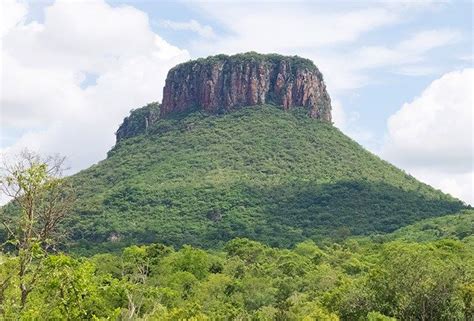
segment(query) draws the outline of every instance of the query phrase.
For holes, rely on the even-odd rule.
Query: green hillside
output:
[[[329,124],[308,118],[305,110],[284,111],[279,107],[266,105],[246,108],[224,115],[206,115],[198,112],[159,120],[146,130],[133,130],[138,136],[122,139],[109,153],[107,159],[72,177],[78,193],[78,201],[74,215],[67,223],[76,247],[81,247],[83,252],[114,249],[135,243],[160,242],[177,246],[184,244],[206,247],[218,247],[234,237],[247,237],[274,246],[288,247],[307,239],[344,238],[348,236],[390,232],[421,219],[455,213],[464,207],[463,203],[420,182],[370,153]],[[133,112],[133,115],[142,113],[144,109]]]
[[[464,240],[468,239],[470,241],[474,244],[474,210],[463,210],[459,213],[433,218],[425,219],[408,226],[406,226],[390,234],[383,237],[387,240],[394,240],[394,239],[412,242],[426,242],[433,241],[445,238]],[[377,236],[372,237],[377,239]]]

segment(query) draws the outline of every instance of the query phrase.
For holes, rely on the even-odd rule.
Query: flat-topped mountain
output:
[[[234,237],[248,237],[271,245],[287,247],[309,238],[317,241],[327,238],[339,239],[348,235],[362,235],[390,232],[423,219],[454,213],[465,207],[463,203],[417,180],[365,150],[331,124],[331,107],[322,76],[312,62],[303,58],[252,54],[217,56],[189,62],[173,68],[168,75],[162,104],[154,103],[132,111],[117,131],[117,143],[108,154],[108,158],[68,179],[76,186],[78,202],[67,223],[73,247],[89,253],[139,243],[161,242],[178,246],[184,244],[218,247]]]
[[[232,56],[222,55],[212,56],[191,61],[178,65],[169,71],[163,91],[163,100],[161,105],[155,104],[150,105],[127,118],[117,132],[117,141],[123,138],[130,137],[139,132],[143,132],[160,118],[195,111],[201,111],[211,114],[221,114],[236,110],[242,107],[269,104],[280,106],[286,111],[296,107],[304,107],[307,111],[309,117],[325,121],[331,122],[331,101],[321,73],[311,60],[306,59],[296,56],[284,56],[276,54],[269,54],[265,55],[251,52]]]

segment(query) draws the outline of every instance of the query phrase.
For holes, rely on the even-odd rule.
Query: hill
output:
[[[465,207],[463,203],[422,183],[367,151],[332,125],[331,101],[322,75],[312,61],[295,56],[265,55],[252,52],[232,56],[220,55],[183,63],[170,70],[163,88],[163,104],[153,103],[132,111],[116,131],[117,141],[105,160],[69,178],[77,190],[78,201],[65,226],[72,242],[69,246],[84,253],[113,250],[132,244],[159,242],[176,246],[187,244],[208,248],[219,247],[235,237],[247,237],[271,246],[288,247],[307,239],[318,241],[328,238],[339,241],[351,236],[389,233],[423,219],[456,213]]]
[[[454,213],[465,207],[461,202],[422,183],[365,150],[329,123],[308,118],[306,108],[297,108],[287,111],[282,107],[270,105],[247,107],[221,115],[212,115],[199,111],[159,119],[147,128],[118,141],[105,160],[72,177],[77,188],[79,201],[73,217],[68,223],[76,246],[85,252],[118,248],[134,243],[160,242],[177,246],[184,244],[216,248],[234,237],[247,237],[274,246],[288,247],[306,239],[337,238],[375,233],[387,233],[422,219]],[[160,106],[155,104],[133,112],[127,121],[141,129],[139,120]]]
[[[438,217],[421,220],[411,225],[402,228],[388,235],[384,236],[384,240],[400,240],[412,242],[428,242],[446,238],[464,240],[470,238],[474,245],[474,238],[471,237],[474,235],[474,210],[463,210],[459,213]]]

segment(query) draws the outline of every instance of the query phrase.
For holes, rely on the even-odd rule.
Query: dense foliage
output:
[[[454,215],[450,215],[422,220],[411,225],[402,228],[391,234],[383,236],[381,237],[386,240],[401,239],[406,241],[419,242],[424,242],[436,240],[442,238],[453,238],[462,240],[463,239],[474,235],[474,210],[464,210],[459,213]],[[381,236],[372,236],[373,239],[380,239]]]
[[[206,320],[391,320],[472,320],[474,310],[474,240],[472,234],[462,240],[440,239],[425,243],[417,243],[395,240],[380,243],[363,239],[351,239],[318,247],[312,240],[299,243],[292,250],[274,248],[246,239],[235,239],[229,242],[219,251],[207,251],[186,245],[177,251],[164,245],[132,246],[117,254],[98,254],[89,258],[73,257],[61,254],[49,256],[41,269],[40,281],[30,295],[26,306],[20,311],[18,297],[17,277],[12,273],[18,263],[15,257],[5,255],[0,258],[0,280],[10,279],[0,293],[0,315],[7,319],[78,319]],[[398,233],[398,238],[408,237],[419,230],[415,227]],[[474,211],[462,214],[472,220]]]
[[[273,246],[288,247],[307,239],[318,241],[328,237],[337,240],[348,236],[390,232],[421,219],[453,213],[464,207],[462,203],[418,181],[367,151],[331,125],[308,118],[304,110],[286,112],[275,106],[248,107],[222,116],[211,116],[197,113],[161,120],[148,129],[146,134],[122,140],[110,151],[107,159],[72,177],[78,194],[76,210],[69,223],[70,235],[84,254],[120,248],[131,244],[156,242],[176,246],[187,245],[218,248],[234,237],[247,237]]]
[[[178,68],[184,70],[187,68],[191,69],[196,68],[196,65],[207,66],[212,66],[217,64],[226,62],[229,65],[241,65],[247,63],[265,63],[274,64],[277,68],[279,63],[283,61],[288,61],[290,66],[294,66],[294,67],[313,71],[318,69],[317,68],[314,63],[309,59],[296,56],[286,56],[278,54],[262,54],[255,52],[249,52],[232,55],[228,55],[222,54],[201,58],[180,64],[172,68],[170,72]]]
[[[419,182],[369,153],[331,126],[306,118],[304,111],[286,113],[276,107],[247,108],[229,115],[207,117],[197,113],[163,120],[120,141],[103,162],[66,180],[61,179],[35,158],[26,158],[26,166],[16,166],[1,182],[17,196],[0,214],[5,227],[0,256],[0,320],[214,320],[472,320],[474,316],[474,212],[458,201]],[[72,251],[57,253],[58,222],[65,222],[60,233],[75,240]],[[70,217],[72,203],[66,186],[75,185],[79,199]],[[130,117],[130,129],[140,129],[140,117]],[[157,112],[157,104],[140,111],[148,117]]]

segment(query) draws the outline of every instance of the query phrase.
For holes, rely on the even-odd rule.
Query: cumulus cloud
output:
[[[394,114],[388,120],[388,131],[386,140],[383,147],[382,154],[385,158],[406,169],[415,176],[474,205],[473,180],[474,149],[473,138],[473,99],[474,69],[468,68],[458,71],[454,71],[446,74],[434,81],[417,97],[413,101],[406,103]]]
[[[167,71],[176,64],[189,59],[189,53],[168,43],[151,30],[146,13],[129,6],[112,7],[101,0],[75,2],[59,0],[45,9],[44,23],[33,22],[25,23],[26,9],[16,16],[15,21],[9,21],[2,40],[1,107],[2,136],[19,135],[14,145],[3,148],[3,152],[13,151],[25,147],[33,148],[45,153],[60,153],[69,156],[72,168],[77,171],[103,158],[114,141],[114,131],[130,109],[142,106],[149,102],[161,100],[162,90]],[[86,79],[92,74],[97,79],[92,83]]]

